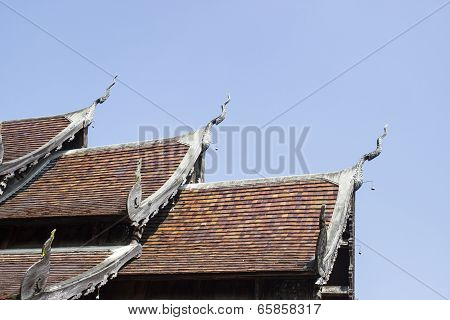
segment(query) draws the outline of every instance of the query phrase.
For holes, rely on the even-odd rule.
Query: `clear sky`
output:
[[[260,127],[377,49],[375,53],[269,125],[284,129],[311,127],[302,149],[310,173],[340,170],[353,165],[363,153],[371,151],[385,123],[391,125],[382,155],[365,166],[365,179],[375,181],[375,192],[367,184],[356,193],[357,238],[384,255],[446,297],[450,297],[449,209],[445,202],[448,196],[449,135],[448,131],[450,95],[450,4],[387,45],[382,46],[447,2],[443,0],[353,1],[127,1],[22,1],[0,0],[0,120],[5,120],[64,113],[87,105],[101,94],[112,78],[100,68],[111,74],[119,74],[121,80],[142,95],[135,93],[122,83],[114,87],[110,99],[97,109],[94,128],[90,132],[90,146],[137,141],[139,126],[169,127],[172,131],[181,124],[178,120],[195,128],[203,125],[216,114],[227,93],[232,95],[229,113],[223,125]],[[356,267],[357,298],[362,299],[438,299],[442,298],[361,244]],[[214,145],[218,169],[205,178],[210,181],[273,176],[263,166],[258,174],[244,173],[241,166],[243,143],[249,155],[257,153],[251,148],[257,144],[241,142],[240,131],[227,141],[221,134]],[[96,67],[1,4],[6,3],[101,67]],[[272,157],[288,152],[290,147],[286,144],[269,146]],[[288,175],[294,173],[287,166],[278,175]],[[303,170],[297,163],[295,174],[302,174]],[[160,106],[166,113],[154,106],[148,99]],[[228,174],[225,169],[228,164],[233,169]]]

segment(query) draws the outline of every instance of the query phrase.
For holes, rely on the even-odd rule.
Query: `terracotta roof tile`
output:
[[[308,264],[314,257],[318,232],[319,215],[322,203],[327,205],[327,219],[330,219],[338,193],[338,186],[327,181],[319,180],[275,183],[201,189],[192,189],[188,187],[181,191],[174,207],[164,210],[149,222],[143,236],[143,251],[140,258],[133,261],[119,273],[123,275],[238,272],[303,271],[308,268]]]
[[[131,261],[119,272],[119,276],[132,275],[159,275],[182,274],[270,272],[303,272],[313,271],[310,263],[314,257],[318,232],[318,224],[321,205],[327,204],[326,218],[329,223],[338,192],[338,186],[330,182],[322,180],[304,180],[306,181],[259,183],[254,185],[207,188],[183,188],[175,200],[176,204],[167,207],[148,223],[142,239],[143,250],[140,258]],[[92,252],[52,253],[51,262],[50,284],[56,283],[77,275],[95,266],[108,256],[109,252],[96,251]],[[0,296],[5,297],[12,294],[17,294],[25,271],[40,258],[38,254],[0,254]]]
[[[1,131],[4,147],[4,157],[3,161],[10,161],[21,157],[37,149],[47,143],[70,124],[70,121],[63,116],[56,116],[54,117],[50,117],[30,119],[21,120],[7,121],[1,123]]]
[[[51,257],[51,267],[47,286],[61,282],[84,272],[101,262],[112,253],[108,251],[98,251],[96,252],[68,252],[64,253],[58,252],[52,252]],[[0,254],[0,298],[7,298],[12,295],[19,294],[21,283],[27,269],[40,259],[40,253],[33,254]]]
[[[142,185],[144,198],[150,195],[163,185],[176,169],[188,150],[187,146],[172,139],[138,145],[130,145],[102,148],[85,149],[66,152],[59,158],[53,160],[34,178],[16,193],[0,205],[0,219],[60,216],[111,215],[124,214],[126,210],[127,196],[135,181],[135,172],[139,158],[142,159]]]

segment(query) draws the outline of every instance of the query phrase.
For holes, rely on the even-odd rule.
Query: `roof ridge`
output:
[[[61,152],[61,156],[68,155],[93,152],[97,151],[121,149],[131,147],[135,147],[144,146],[161,143],[174,141],[178,142],[182,144],[181,139],[188,136],[192,135],[197,131],[192,131],[183,135],[166,138],[151,140],[139,141],[129,142],[114,144],[83,148],[77,149],[73,149]]]
[[[304,181],[307,180],[323,180],[338,184],[338,178],[341,173],[346,172],[354,168],[348,168],[339,171],[324,173],[319,173],[298,175],[278,176],[261,178],[249,179],[227,180],[224,181],[208,182],[187,184],[181,187],[181,189],[203,189],[224,187],[228,187],[246,185],[255,185],[276,182]]]
[[[68,119],[69,120],[70,116],[83,112],[83,111],[95,106],[103,103],[108,99],[110,94],[110,90],[115,84],[118,76],[116,75],[113,79],[113,81],[106,89],[103,96],[93,101],[89,106],[78,109],[77,110],[68,112],[51,116],[42,116],[26,118],[21,119],[5,120],[4,121],[0,120],[0,124],[2,122],[18,122],[22,121],[39,120],[54,118],[60,117],[64,117]]]
[[[84,107],[74,111],[58,114],[47,116],[41,116],[25,118],[16,119],[8,120],[0,120],[0,122],[4,123],[8,123],[25,121],[38,120],[51,119],[61,117],[66,117],[72,114],[74,114],[82,111],[90,107]]]
[[[96,246],[74,247],[58,247],[52,248],[52,253],[63,253],[94,252],[111,252],[124,246],[122,245],[112,245],[110,246]],[[19,248],[15,249],[0,249],[0,256],[5,255],[33,254],[37,253],[41,253],[42,248]]]

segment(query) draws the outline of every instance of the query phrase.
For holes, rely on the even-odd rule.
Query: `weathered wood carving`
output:
[[[137,228],[135,234],[138,238],[142,234],[142,230],[150,218],[154,216],[159,210],[167,205],[170,199],[174,197],[177,193],[179,188],[186,182],[187,177],[192,174],[195,165],[202,152],[208,148],[210,143],[210,132],[211,126],[220,124],[225,118],[227,110],[226,106],[231,100],[229,95],[221,107],[221,114],[213,119],[204,127],[196,131],[180,137],[179,142],[189,146],[187,153],[183,158],[178,167],[169,179],[165,182],[163,186],[146,199],[142,199],[140,175],[136,182],[130,191],[127,202],[128,214],[133,226]]]
[[[110,95],[110,89],[115,85],[118,75],[117,75],[113,78],[113,82],[106,88],[104,95],[94,101],[94,103],[95,105],[104,103],[109,97]]]
[[[48,286],[47,281],[50,271],[50,263],[51,245],[54,238],[54,230],[49,238],[43,246],[41,260],[28,269],[22,282],[21,291],[21,299],[42,300],[48,300],[77,299],[84,295],[91,293],[108,282],[108,281],[117,276],[117,273],[123,265],[132,259],[138,257],[141,253],[142,246],[135,241],[128,245],[119,248],[113,251],[111,255],[102,262],[77,276],[53,285]]]
[[[187,177],[192,174],[195,164],[205,147],[205,138],[209,133],[211,126],[219,124],[224,120],[226,113],[226,105],[230,100],[229,96],[227,100],[222,106],[222,113],[211,121],[203,128],[179,138],[179,142],[189,146],[189,149],[176,170],[163,186],[146,199],[142,199],[141,172],[142,160],[139,160],[135,174],[135,182],[128,195],[127,202],[128,217],[135,228],[131,243],[127,246],[122,247],[101,263],[80,275],[46,288],[45,284],[49,273],[49,253],[45,261],[48,265],[47,269],[40,268],[40,273],[47,277],[32,276],[37,272],[28,273],[24,282],[22,299],[76,299],[94,291],[114,277],[123,265],[132,259],[140,256],[142,247],[139,243],[144,228],[147,222],[177,194],[178,190],[186,181]],[[93,104],[102,103],[109,95],[109,90],[114,83],[107,88],[104,96],[96,100]],[[42,260],[33,266],[30,270],[42,261]]]
[[[325,273],[324,258],[326,253],[327,239],[327,228],[326,224],[325,215],[326,205],[322,205],[319,220],[319,235],[317,239],[316,249],[315,254],[315,265],[317,273],[322,277],[324,277]]]
[[[227,109],[226,108],[227,104],[231,101],[231,99],[230,95],[228,95],[225,102],[221,105],[221,114],[210,121],[210,124],[213,125],[217,125],[221,123],[225,118],[227,113]]]
[[[123,266],[126,263],[132,259],[138,257],[141,253],[142,246],[136,242],[131,243],[116,250],[107,258],[102,262],[87,271],[65,281],[49,286],[38,294],[32,297],[32,299],[51,300],[58,300],[77,299],[93,292],[100,287],[104,285],[110,280],[116,277],[118,272]]]
[[[135,183],[129,193],[127,201],[127,209],[129,214],[133,214],[137,211],[138,211],[141,205],[142,199],[141,173],[142,161],[142,159],[139,159],[135,174]]]
[[[31,299],[40,293],[45,289],[50,271],[50,264],[51,246],[54,239],[56,229],[51,232],[50,238],[44,243],[42,250],[41,256],[41,260],[37,262],[28,269],[23,279],[21,286],[21,299]]]
[[[203,140],[203,147],[205,151],[209,146],[211,142],[211,135],[210,131],[212,126],[220,124],[225,118],[227,113],[227,107],[226,109],[227,104],[231,101],[231,99],[230,95],[228,95],[225,102],[221,105],[221,114],[218,116],[214,118],[206,125],[205,130],[205,134]]]
[[[67,141],[71,141],[78,132],[91,124],[96,106],[105,102],[108,98],[110,94],[110,90],[115,83],[117,76],[116,76],[111,84],[107,88],[103,96],[95,100],[89,107],[70,113],[63,115],[66,119],[70,121],[70,124],[49,141],[33,151],[19,158],[3,162],[0,160],[0,176],[4,176],[0,186],[0,196],[4,193],[8,184],[8,180],[14,177],[16,180],[28,175],[26,171],[37,164],[40,160],[48,158],[53,153],[61,149],[63,144]],[[0,140],[0,156],[4,151],[3,145]],[[4,159],[2,155],[0,159]]]
[[[362,186],[363,182],[363,166],[366,161],[370,161],[374,159],[380,155],[382,151],[382,145],[381,145],[384,138],[386,137],[387,133],[387,125],[385,125],[383,134],[378,137],[376,149],[373,151],[363,155],[358,162],[356,166],[356,172],[354,177],[355,183],[355,190],[357,190]]]

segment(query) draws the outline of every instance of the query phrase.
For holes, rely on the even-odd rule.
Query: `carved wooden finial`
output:
[[[225,101],[221,106],[221,114],[218,116],[212,119],[207,125],[208,129],[213,125],[217,125],[221,123],[225,118],[227,113],[227,105],[231,100],[231,99],[230,95],[227,95],[227,97]]]
[[[140,207],[142,200],[141,172],[142,164],[142,159],[139,159],[138,162],[135,173],[135,182],[129,193],[127,201],[127,209],[129,217],[131,218],[134,214]]]
[[[113,79],[113,81],[106,89],[104,93],[104,95],[97,99],[96,99],[94,103],[95,105],[104,103],[109,97],[110,95],[110,89],[115,85],[118,75],[116,75]]]
[[[135,173],[135,181],[137,182],[141,182],[141,173],[142,163],[142,159],[140,159],[139,158],[138,163]]]
[[[382,142],[385,137],[386,138],[388,125],[384,125],[384,131],[377,139],[376,145],[377,143],[376,149],[371,152],[365,154],[361,157],[356,166],[356,171],[354,176],[355,190],[358,190],[361,186],[363,182],[363,166],[366,161],[370,161],[374,159],[380,155],[382,151]]]
[[[326,221],[325,217],[326,205],[322,205],[320,214],[319,219],[319,235],[317,239],[316,249],[315,256],[315,262],[316,270],[321,277],[325,277],[324,262],[324,258],[326,253],[327,239],[327,230]]]
[[[225,118],[227,113],[227,109],[226,108],[227,104],[231,101],[231,98],[229,94],[228,93],[226,100],[221,106],[221,114],[212,120],[211,121],[210,123],[213,125],[217,125],[221,123]]]
[[[227,105],[231,100],[231,98],[229,94],[228,94],[226,99],[224,103],[221,106],[221,114],[218,116],[212,119],[206,126],[205,137],[204,135],[203,142],[203,149],[206,150],[209,146],[211,142],[211,128],[213,125],[217,125],[221,123],[225,118],[227,113]]]
[[[21,288],[21,300],[30,299],[42,292],[45,288],[50,271],[50,264],[51,246],[55,236],[56,228],[51,233],[49,238],[44,244],[41,253],[41,260],[32,265],[27,271],[22,281]]]
[[[325,217],[326,205],[322,205],[319,219],[319,227],[321,231],[324,228],[326,228],[326,222]]]
[[[42,257],[43,257],[50,254],[51,249],[51,245],[55,237],[56,228],[51,231],[50,237],[44,244],[44,245],[41,252]]]

